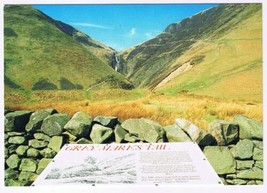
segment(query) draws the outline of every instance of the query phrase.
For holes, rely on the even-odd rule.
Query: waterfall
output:
[[[114,68],[115,71],[118,71],[118,67],[120,62],[118,57],[114,51],[114,57],[115,61]]]

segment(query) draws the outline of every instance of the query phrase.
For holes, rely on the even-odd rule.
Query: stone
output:
[[[236,171],[236,162],[229,149],[227,148],[229,147],[219,146],[206,146],[204,149],[204,153],[208,160],[215,170],[217,174],[228,174],[235,173]]]
[[[33,148],[29,148],[27,151],[27,157],[33,157],[38,158],[40,155],[39,151],[37,149]]]
[[[6,161],[7,166],[10,168],[14,169],[18,168],[21,161],[21,160],[17,154],[12,154],[11,157],[10,155]]]
[[[23,145],[19,146],[16,150],[16,153],[21,156],[25,156],[27,153],[28,148],[29,150],[29,146],[25,145]]]
[[[166,141],[166,134],[164,129],[157,123],[151,120],[143,118],[139,119],[129,119],[125,121],[121,124],[122,127],[130,133],[135,134],[137,135],[139,139],[152,143],[155,142],[162,140]]]
[[[35,139],[44,141],[49,142],[51,138],[50,136],[49,138],[49,136],[42,133],[34,133],[34,137]]]
[[[95,124],[92,128],[92,130],[90,134],[90,137],[93,142],[94,143],[99,144],[109,141],[114,135],[114,133],[112,129],[98,124]]]
[[[29,158],[23,158],[21,161],[21,163],[19,169],[20,170],[22,171],[35,172],[37,168],[37,161],[33,159]]]
[[[255,180],[251,180],[247,182],[247,185],[257,185]]]
[[[26,126],[25,129],[28,132],[33,133],[41,130],[41,126],[43,122],[44,119],[49,116],[58,112],[54,109],[43,109],[41,110],[35,111],[35,112],[31,114],[29,121]]]
[[[124,138],[125,141],[132,143],[139,141],[141,140],[135,135],[131,133],[127,133]]]
[[[33,113],[30,111],[25,110],[23,111],[18,111],[7,113],[5,116],[5,132],[12,131],[25,131],[25,127],[29,120],[30,116]]]
[[[258,185],[263,185],[263,181],[259,180],[255,180],[257,186]]]
[[[256,161],[255,163],[255,167],[262,169],[263,169],[263,161]]]
[[[15,170],[11,169],[13,168],[9,168],[5,170],[5,179],[18,179],[19,172]]]
[[[52,136],[57,136],[62,134],[64,126],[65,126],[70,119],[70,116],[66,114],[54,114],[45,118],[42,124],[41,128],[42,132],[51,137]]]
[[[184,119],[176,119],[176,125],[184,131],[185,131],[188,136],[195,142],[199,145],[202,146],[206,146],[215,144],[216,142],[215,138],[212,135],[205,131],[199,128],[195,125],[188,121]]]
[[[7,147],[9,155],[10,154],[11,154],[15,153],[18,146],[14,144],[12,144]]]
[[[74,141],[78,138],[77,137],[70,133],[71,132],[66,131],[62,133],[62,136],[69,141]]]
[[[25,132],[8,132],[8,134],[7,132],[8,136],[24,136],[25,134]]]
[[[52,160],[53,159],[43,158],[39,161],[38,166],[38,167],[36,171],[37,174],[41,174],[42,172]]]
[[[216,140],[217,141],[217,145],[226,145],[237,142],[239,138],[239,129],[238,125],[234,124],[232,124],[229,122],[222,120],[215,120],[215,121],[209,124],[208,127],[208,133],[210,133]]]
[[[256,140],[252,140],[253,143],[255,147],[256,147],[263,150],[263,141]]]
[[[8,148],[4,147],[4,158],[7,159],[9,155],[8,150]]]
[[[114,131],[115,135],[115,141],[116,143],[120,143],[124,141],[125,136],[128,132],[124,129],[120,126],[122,125],[117,124]]]
[[[22,171],[19,175],[18,179],[20,180],[18,181],[29,183],[31,183],[36,180],[38,176],[37,174],[32,172],[28,172]]]
[[[92,124],[92,118],[88,115],[82,112],[78,112],[74,114],[74,115],[68,122],[65,126],[64,128],[69,132],[75,136],[79,138],[88,136],[91,130]]]
[[[254,161],[252,160],[240,161],[242,160],[236,160],[237,164],[237,169],[240,170],[247,169],[251,169],[253,167],[254,163]]]
[[[27,142],[27,138],[22,136],[13,136],[15,137],[11,137],[8,139],[8,143],[12,144],[23,145],[21,144],[26,144]]]
[[[78,139],[76,143],[79,144],[93,144],[93,142],[85,138],[80,138],[79,141]]]
[[[63,145],[64,141],[63,137],[61,136],[53,136],[50,141],[48,145],[48,147],[56,152],[60,152],[59,151]]]
[[[29,144],[28,142],[29,146],[30,146],[34,148],[39,149],[47,147],[48,143],[48,142],[43,141],[35,139],[31,139],[33,140],[29,140]]]
[[[45,158],[54,158],[57,153],[57,152],[49,148],[46,148],[42,150],[41,149],[40,154]]]
[[[262,161],[263,159],[263,150],[258,148],[254,148],[253,155],[253,160]]]
[[[106,127],[113,128],[116,126],[118,122],[118,118],[113,116],[98,116],[94,118],[94,122],[96,122]]]
[[[246,185],[247,183],[247,181],[242,179],[231,179],[233,180],[226,179],[226,181],[228,184],[235,185]]]
[[[247,139],[242,139],[244,140],[240,140],[231,150],[231,152],[235,158],[242,159],[249,159],[251,158],[253,154],[253,150],[254,146],[252,141]]]
[[[25,186],[26,184],[27,183],[16,180],[11,179],[7,179],[6,181],[5,179],[5,186]]]
[[[7,141],[9,137],[9,135],[5,133],[4,136],[4,140]]]
[[[171,126],[166,126],[162,128],[166,131],[166,135],[168,142],[190,142],[192,141],[190,137],[179,127],[176,125],[169,125]]]
[[[243,179],[247,179],[251,180],[255,179],[256,180],[263,180],[263,170],[255,168],[254,168],[247,170],[243,170],[237,173],[237,178]]]
[[[242,139],[263,139],[263,123],[252,119],[242,115],[236,115],[233,119],[233,123],[236,124],[240,125],[239,126],[240,131],[239,132],[239,137]]]
[[[226,179],[236,179],[237,177],[237,175],[235,174],[227,174],[226,177]]]

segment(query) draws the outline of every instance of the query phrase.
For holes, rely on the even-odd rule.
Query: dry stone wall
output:
[[[175,125],[162,126],[151,120],[143,118],[121,121],[116,117],[109,117],[99,116],[94,118],[82,112],[78,112],[72,117],[66,114],[59,113],[54,109],[45,109],[36,111],[5,111],[5,186],[29,186],[38,176],[52,160],[63,145],[67,143],[85,144],[100,143],[126,143],[145,142],[149,143],[164,142],[185,142],[192,141],[198,144],[217,173],[225,184],[235,185],[256,184],[263,184],[263,127],[262,123],[241,115],[235,116],[232,122],[217,120],[210,124],[208,128],[204,130],[199,128],[189,121],[182,119],[176,119]]]

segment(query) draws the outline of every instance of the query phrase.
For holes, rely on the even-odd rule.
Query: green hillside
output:
[[[180,22],[169,25],[166,30],[156,37],[140,45],[120,53],[121,61],[125,62],[122,72],[138,87],[148,87],[158,92],[175,95],[180,92],[186,92],[203,95],[213,96],[221,98],[229,98],[240,100],[244,100],[261,101],[262,85],[262,9],[261,4],[223,4],[185,19]]]
[[[100,43],[93,40],[88,36],[68,25],[58,21],[56,21],[30,6],[24,5],[20,6],[8,5],[4,7],[4,42],[5,88],[7,91],[11,88],[31,89],[35,90],[44,89],[86,89],[93,85],[106,81],[105,86],[115,88],[131,88],[131,83],[120,74],[116,72],[112,69],[111,64],[114,50],[105,46]]]

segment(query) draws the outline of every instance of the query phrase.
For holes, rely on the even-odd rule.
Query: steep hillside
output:
[[[177,23],[169,25],[164,32],[149,41],[130,49],[120,53],[121,60],[124,64],[123,72],[132,80],[135,86],[142,87],[148,87],[157,91],[167,93],[174,95],[182,91],[198,94],[219,97],[229,97],[235,99],[261,101],[262,85],[262,11],[261,4],[224,4],[200,13]]]
[[[114,88],[115,87],[131,88],[131,83],[120,74],[114,71],[111,66],[115,51],[93,40],[88,36],[70,26],[59,21],[56,21],[30,6],[22,6],[5,6],[4,11],[4,48],[5,82],[6,89],[13,88],[23,88],[36,90],[41,89],[86,89],[93,85],[106,81],[106,86]]]

